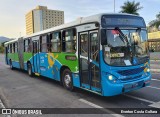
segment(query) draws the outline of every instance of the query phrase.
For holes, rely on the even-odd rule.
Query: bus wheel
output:
[[[62,77],[63,82],[63,86],[68,90],[72,91],[73,89],[72,75],[70,70],[69,69],[65,69],[63,72]]]
[[[28,63],[27,67],[28,71],[28,75],[31,76],[33,76],[32,69],[32,67],[30,63]]]
[[[9,65],[10,65],[10,69],[13,70],[13,67],[11,59]]]

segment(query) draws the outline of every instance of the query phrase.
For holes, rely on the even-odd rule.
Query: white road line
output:
[[[96,108],[104,108],[100,106],[88,101],[83,99],[80,99],[78,100],[89,105]]]
[[[157,103],[146,99],[141,98],[129,95],[123,94],[125,96],[135,99],[146,102],[154,104],[152,103]]]
[[[158,103],[154,103],[148,106],[151,106],[149,107],[160,108],[160,102],[156,102]]]
[[[160,88],[156,87],[148,86],[147,87],[155,89],[160,90]]]
[[[78,100],[89,105],[96,108],[103,109],[104,109],[104,107],[97,105],[84,99],[80,99]],[[125,117],[119,114],[109,114],[115,117]],[[110,112],[107,114],[111,113],[115,113],[109,110],[105,109],[104,111]]]
[[[5,107],[1,100],[0,101],[0,105],[2,108],[6,108]]]
[[[160,80],[156,79],[151,78],[153,79],[150,80],[160,81]]]

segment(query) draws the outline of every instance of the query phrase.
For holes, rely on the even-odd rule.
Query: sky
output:
[[[70,22],[75,20],[79,17],[83,17],[93,15],[99,13],[113,13],[114,11],[114,0],[0,0],[0,36],[3,36],[11,38],[18,38],[18,37],[26,35],[25,26],[25,14],[29,11],[35,8],[35,7],[39,5],[46,6],[50,9],[59,10],[63,10],[65,15],[65,23]],[[145,20],[147,25],[151,20],[154,20],[156,15],[160,12],[160,0],[135,0],[135,2],[140,2],[140,5],[144,7],[139,12],[140,16],[142,16]],[[126,0],[115,0],[116,12],[117,13],[121,10],[119,6],[122,6]],[[130,1],[134,1],[132,0],[127,0]]]

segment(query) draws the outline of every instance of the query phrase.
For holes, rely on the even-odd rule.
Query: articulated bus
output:
[[[150,85],[151,76],[150,69],[149,53],[147,39],[147,32],[146,25],[143,18],[139,16],[127,14],[99,14],[91,16],[77,19],[76,21],[58,26],[42,31],[35,33],[31,35],[19,38],[5,43],[5,56],[6,64],[10,66],[11,69],[15,68],[24,70],[28,71],[28,75],[32,76],[33,75],[42,76],[56,80],[61,82],[66,89],[71,90],[76,87],[104,96],[112,96],[124,93],[142,88],[146,86]]]

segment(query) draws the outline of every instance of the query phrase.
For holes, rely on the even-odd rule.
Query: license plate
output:
[[[143,85],[143,81],[139,81],[141,82],[137,82],[132,84],[128,84],[124,85],[124,89],[127,90],[132,89],[137,87],[141,87]]]

